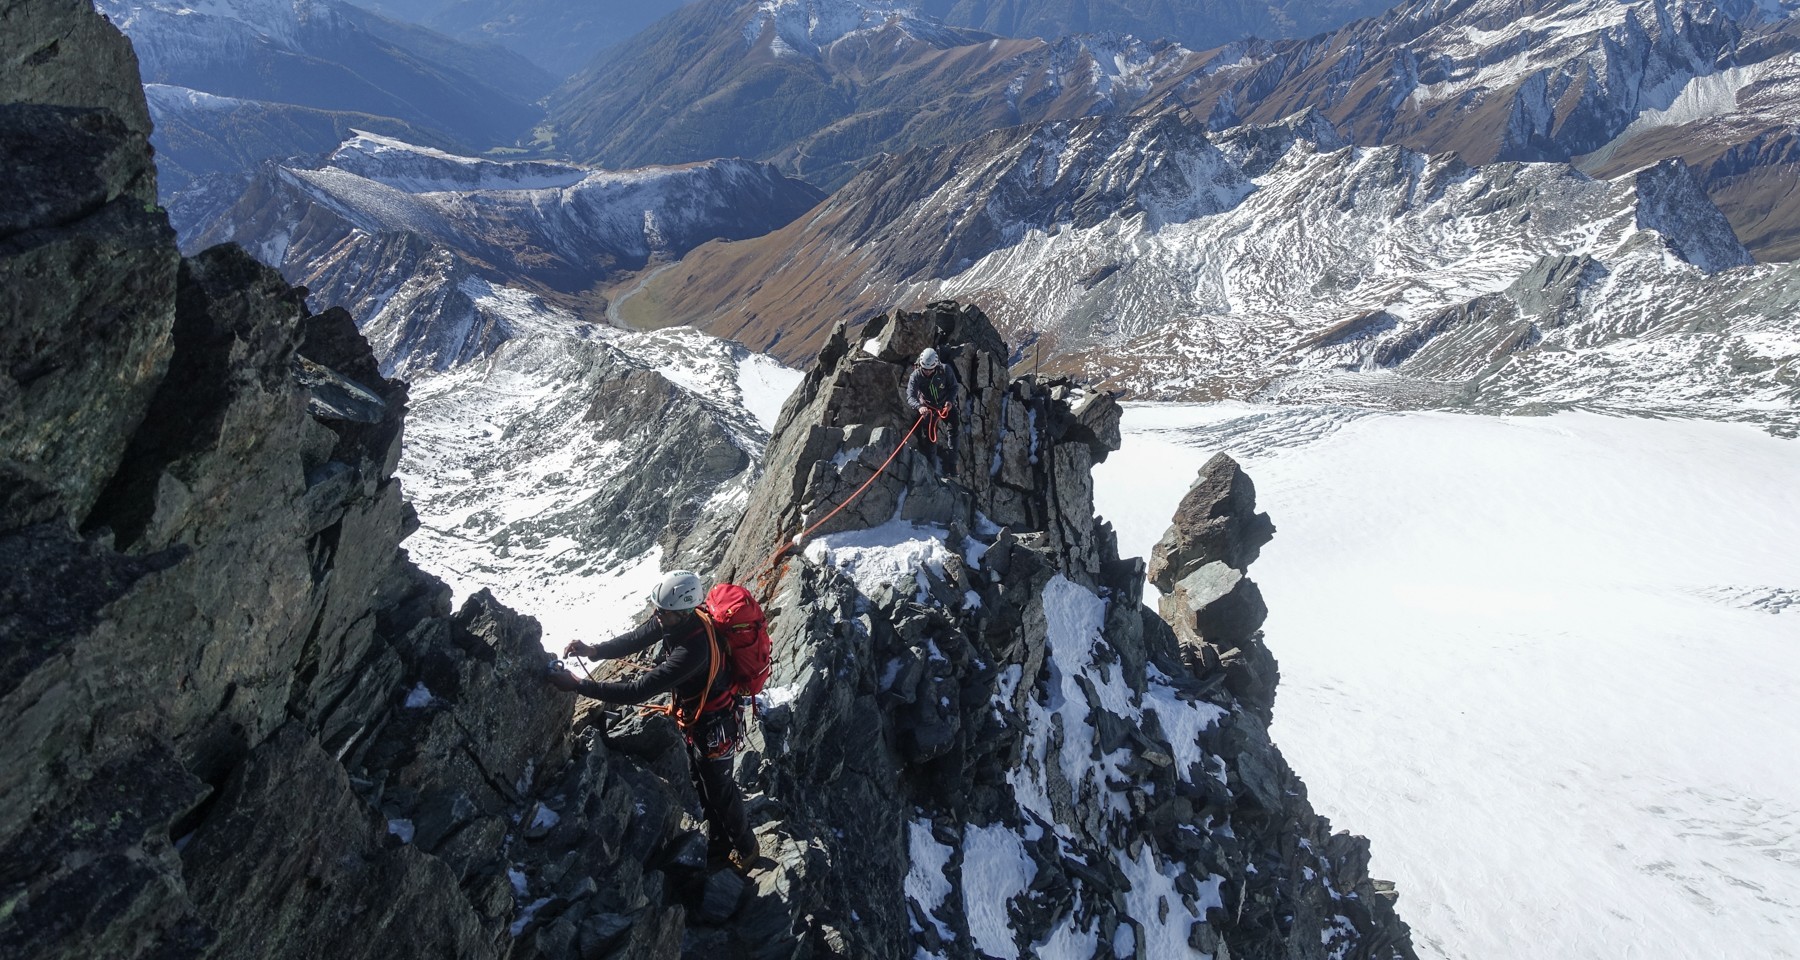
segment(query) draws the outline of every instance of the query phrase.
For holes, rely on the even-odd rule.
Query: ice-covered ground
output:
[[[1800,957],[1800,465],[1800,445],[1742,425],[1564,415],[1531,419],[1224,405],[1130,407],[1124,448],[1096,470],[1098,509],[1119,527],[1122,552],[1147,555],[1200,464],[1221,448],[1243,462],[1279,532],[1250,571],[1269,601],[1268,639],[1282,669],[1274,734],[1322,812],[1373,841],[1375,875],[1395,879],[1421,956],[1451,960],[1609,960],[1613,958]]]

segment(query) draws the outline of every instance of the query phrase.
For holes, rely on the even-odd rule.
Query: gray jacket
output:
[[[958,398],[958,383],[948,363],[941,363],[931,371],[915,366],[912,370],[906,385],[907,400],[913,409],[923,405],[939,407],[949,404],[954,406]]]

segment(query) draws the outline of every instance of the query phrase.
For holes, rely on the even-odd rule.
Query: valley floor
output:
[[[1323,814],[1373,841],[1373,873],[1395,880],[1421,956],[1457,960],[1611,960],[1615,958],[1800,957],[1800,557],[1800,444],[1739,425],[1562,414],[1544,418],[1372,413],[1344,408],[1144,405],[1127,409],[1125,448],[1095,470],[1099,511],[1119,528],[1122,553],[1147,556],[1200,465],[1219,449],[1240,459],[1279,531],[1250,572],[1268,599],[1267,638],[1282,667],[1274,734]]]

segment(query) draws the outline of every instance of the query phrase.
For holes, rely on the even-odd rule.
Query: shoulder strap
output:
[[[703,625],[708,641],[708,666],[707,679],[696,699],[692,718],[697,719],[699,715],[712,695],[712,688],[718,677],[720,670],[720,655],[717,632],[710,614],[702,608],[696,608],[696,614]]]

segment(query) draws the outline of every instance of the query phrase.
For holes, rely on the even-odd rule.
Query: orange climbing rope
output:
[[[780,563],[789,550],[799,545],[812,533],[859,497],[887,468],[922,424],[933,419],[921,413],[912,426],[878,469],[846,499],[823,517],[809,526],[790,541],[781,545],[759,568],[755,578],[760,592],[766,596],[769,575],[778,571]],[[934,421],[928,433],[935,440],[936,427]],[[947,415],[940,411],[939,419]]]
[[[758,568],[754,578],[762,599],[766,602],[769,588],[772,584],[770,575],[779,571],[782,559],[792,548],[801,544],[806,538],[862,495],[873,482],[884,473],[922,424],[929,424],[927,436],[934,444],[937,440],[938,432],[937,421],[947,419],[949,408],[936,408],[937,417],[920,414],[911,427],[876,471],[846,499],[823,517],[810,525],[790,541],[782,545]],[[646,708],[673,714],[674,707]],[[589,678],[593,680],[592,667],[584,663],[583,667]],[[708,689],[712,686],[709,678]]]
[[[949,403],[942,406],[929,408],[936,414],[934,418],[927,414],[921,414],[921,419],[927,427],[926,434],[926,440],[935,446],[939,441],[940,422],[948,419],[950,410]]]

